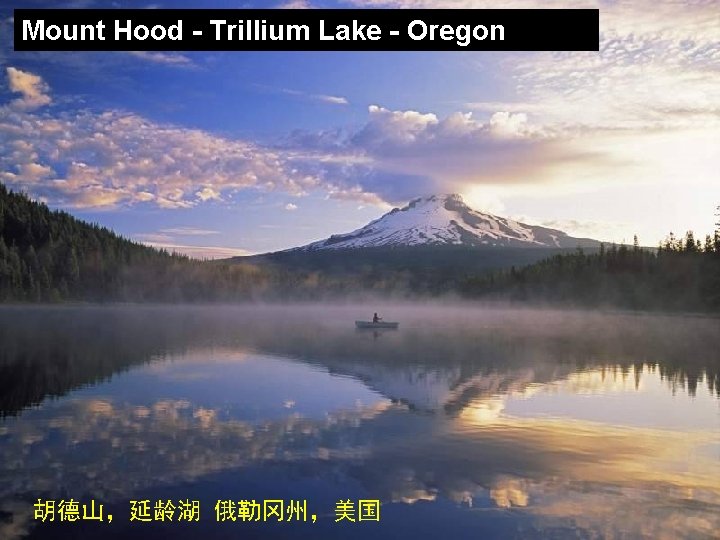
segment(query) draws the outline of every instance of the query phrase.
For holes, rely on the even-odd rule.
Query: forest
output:
[[[24,194],[12,192],[0,183],[0,302],[45,302],[78,301],[94,302],[201,301],[242,300],[264,293],[273,278],[279,292],[281,281],[290,282],[289,277],[240,264],[226,265],[195,260],[128,240],[99,225],[85,223],[62,211],[51,211],[46,205],[31,200]]]
[[[720,227],[701,241],[688,231],[684,237],[670,236],[656,248],[642,248],[637,238],[632,246],[622,245],[601,246],[600,250],[549,251],[541,261],[542,252],[525,253],[466,251],[436,249],[416,259],[410,248],[396,254],[363,252],[354,254],[356,264],[340,265],[326,257],[311,264],[294,256],[283,261],[258,258],[200,261],[131,241],[101,226],[85,223],[62,211],[56,211],[0,184],[0,302],[227,302],[336,299],[373,296],[398,299],[451,297],[458,299],[562,304],[584,307],[608,307],[709,312],[720,312]],[[406,264],[379,263],[395,260]],[[495,256],[494,265],[487,262]],[[514,259],[522,264],[509,264]]]
[[[589,254],[579,248],[575,253],[557,255],[531,265],[470,277],[459,286],[462,296],[478,298],[498,298],[527,302],[545,301],[591,307],[618,307],[630,309],[688,310],[699,311],[720,311],[720,230],[716,230],[713,235],[707,235],[701,243],[690,230],[681,238],[671,233],[656,249],[641,248],[636,236],[633,246],[621,245],[602,246],[598,252]]]

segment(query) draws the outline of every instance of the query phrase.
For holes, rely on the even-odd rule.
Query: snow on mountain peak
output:
[[[414,246],[422,245],[489,246],[544,247],[593,247],[600,244],[593,240],[573,238],[558,230],[529,225],[471,209],[458,194],[442,194],[416,198],[403,207],[394,209],[363,227],[347,234],[340,234],[296,249],[308,251],[330,249]]]

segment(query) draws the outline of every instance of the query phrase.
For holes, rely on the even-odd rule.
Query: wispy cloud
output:
[[[139,59],[152,63],[185,68],[196,67],[196,65],[188,56],[178,53],[157,52],[145,51],[130,51],[127,54]]]
[[[203,236],[214,235],[219,234],[220,231],[207,229],[188,227],[178,227],[174,228],[165,228],[160,230],[160,232],[171,235],[186,236]]]
[[[145,244],[159,249],[163,249],[171,253],[175,253],[187,256],[196,259],[210,259],[210,260],[242,256],[252,255],[253,253],[244,249],[218,246],[200,246],[179,244],[150,241],[144,241]]]
[[[573,236],[580,237],[588,237],[602,240],[605,238],[613,238],[625,236],[624,242],[631,242],[633,226],[629,223],[621,222],[570,219],[560,220],[537,220],[528,216],[517,216],[515,219],[531,224],[537,224],[549,228],[561,230]]]
[[[331,104],[344,105],[349,103],[345,97],[339,96],[309,93],[291,89],[284,88],[279,90],[280,92],[287,95],[297,96],[313,100]]]
[[[492,101],[477,101],[475,102],[469,102],[464,104],[464,108],[472,111],[476,111],[488,113],[494,113],[498,111],[502,111],[514,113],[527,113],[540,112],[544,110],[543,104],[527,102]]]
[[[313,7],[309,0],[289,0],[284,2],[283,2],[276,7],[279,9],[312,9]]]
[[[341,96],[323,95],[322,94],[318,95],[310,95],[311,98],[319,100],[328,103],[345,105],[349,103],[347,98]]]
[[[502,103],[482,102],[468,103],[468,108],[476,110],[537,113],[544,122],[581,126],[590,129],[679,129],[710,123],[717,128],[720,123],[720,19],[716,0],[659,1],[607,2],[600,0],[556,0],[551,7],[596,8],[600,10],[600,52],[552,52],[509,54],[502,58],[502,68],[514,79],[517,102]],[[373,7],[427,8],[494,8],[492,0],[351,0],[351,4]],[[510,0],[503,5],[509,8],[531,8],[548,7],[542,0]]]
[[[345,105],[349,104],[348,99],[342,96],[308,92],[298,90],[289,88],[277,88],[265,85],[256,84],[255,87],[268,92],[282,94],[319,102],[337,105]]]
[[[194,245],[186,241],[191,238],[218,235],[220,231],[190,227],[176,227],[174,228],[165,228],[155,232],[134,234],[134,237],[139,241],[150,246],[198,259],[215,259],[252,254],[248,250],[224,246],[216,246]]]

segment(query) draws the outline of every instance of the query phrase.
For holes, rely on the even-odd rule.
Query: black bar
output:
[[[14,47],[17,51],[336,51],[597,51],[599,47],[599,11],[595,9],[313,9],[307,10],[257,9],[14,9]],[[266,38],[272,24],[276,32],[282,27],[284,39],[289,36],[286,25],[305,25],[308,29],[290,33],[292,40],[237,39],[238,27],[229,39],[227,31],[230,24],[239,25],[238,21],[265,21]],[[335,35],[337,25],[349,26],[351,40],[321,40],[321,21],[324,21],[324,36]],[[137,39],[133,30],[143,25],[149,31],[156,27],[155,38]],[[64,25],[77,25],[77,40],[67,40],[62,32]],[[125,27],[131,21],[131,39],[127,40],[124,33],[116,35],[116,24]],[[80,25],[93,25],[94,39],[90,40],[90,28],[85,28],[85,40],[81,40]],[[411,26],[415,36],[421,36],[424,28],[427,36],[418,40],[410,39],[409,27],[413,21],[422,21]],[[378,31],[372,33],[376,40],[369,39],[368,29],[376,24]],[[361,33],[354,32],[354,21],[365,30]],[[430,39],[431,25],[439,25],[435,30],[435,39]],[[226,20],[227,25],[211,24],[210,20]],[[251,30],[262,29],[261,23],[251,23]],[[58,35],[54,25],[60,29],[60,38],[53,40],[47,38]],[[34,41],[27,29],[36,31]],[[40,19],[45,31],[40,33]],[[247,37],[247,26],[243,25],[243,31]],[[105,26],[101,29],[96,26],[99,22]],[[146,32],[140,27],[140,37]],[[216,39],[219,28],[221,39]],[[45,40],[36,39],[42,34]],[[170,35],[182,38],[173,40]],[[193,35],[196,30],[203,35]]]

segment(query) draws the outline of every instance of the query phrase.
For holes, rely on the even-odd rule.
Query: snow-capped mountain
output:
[[[337,235],[294,249],[306,251],[373,247],[430,246],[450,245],[476,247],[510,246],[517,247],[548,247],[557,248],[598,247],[600,242],[589,239],[572,237],[559,230],[525,224],[509,219],[473,210],[464,203],[460,194],[447,194],[414,199],[404,207],[394,209],[363,227],[350,233]]]

